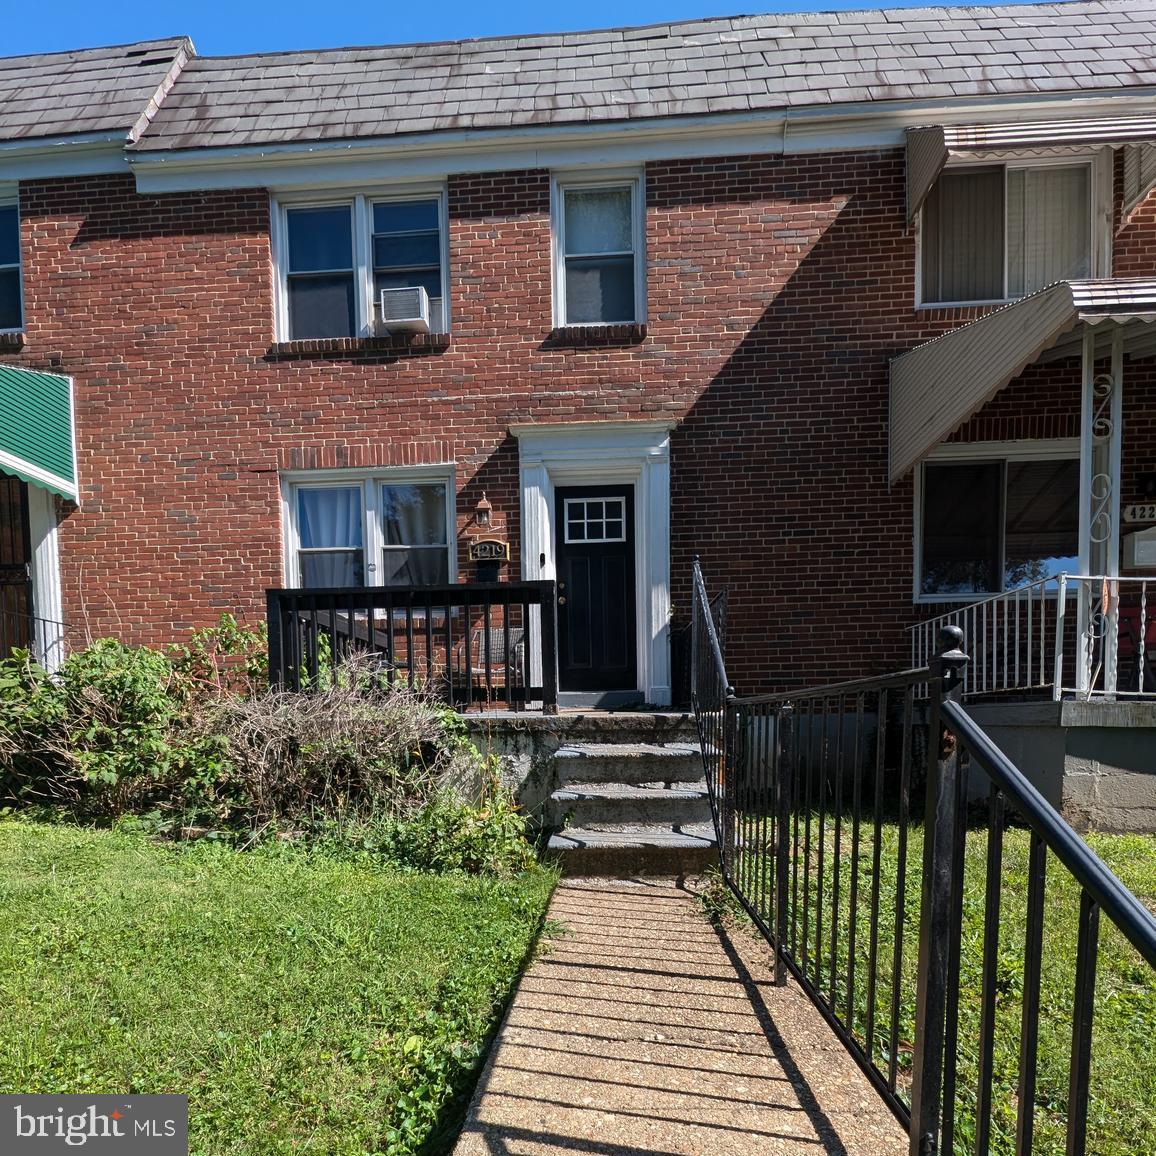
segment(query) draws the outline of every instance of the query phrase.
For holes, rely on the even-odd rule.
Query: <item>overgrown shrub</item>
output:
[[[51,678],[22,651],[0,666],[0,781],[5,796],[28,801],[60,803],[115,813],[168,790],[194,766],[212,761],[212,746],[183,728],[187,704],[170,661],[157,651],[104,638],[68,658]]]
[[[386,687],[379,666],[354,659],[332,673],[332,683],[311,692],[281,692],[265,687],[261,632],[244,630],[228,615],[213,629],[196,633],[188,645],[160,651],[104,639],[73,655],[51,677],[22,654],[0,665],[0,805],[64,807],[79,818],[118,818],[162,832],[200,828],[243,843],[279,834],[343,847],[416,869],[509,875],[532,861],[523,819],[510,795],[467,737],[460,718],[425,691]]]
[[[202,698],[218,698],[225,694],[250,695],[263,692],[268,683],[268,631],[265,622],[254,628],[242,626],[232,614],[223,613],[215,626],[193,631],[188,643],[175,645],[168,650],[175,674],[187,685],[188,694]]]
[[[464,797],[458,788],[443,785],[407,815],[362,816],[333,823],[325,829],[319,842],[331,853],[351,852],[358,856],[364,855],[397,867],[439,873],[460,872],[508,878],[533,865],[535,858],[527,830],[527,821],[507,787],[502,786],[490,768],[478,796]]]
[[[221,743],[222,766],[207,783],[190,783],[203,803],[222,821],[240,820],[254,827],[269,824],[311,824],[321,820],[372,814],[403,815],[424,803],[444,784],[468,785],[477,779],[481,760],[471,746],[462,743],[443,706],[416,690],[375,688],[372,677],[361,677],[355,671],[327,688],[313,692],[267,692],[247,698],[226,696],[202,710],[195,721],[205,739]]]

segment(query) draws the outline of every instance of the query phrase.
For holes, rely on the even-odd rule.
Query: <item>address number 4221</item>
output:
[[[1124,521],[1129,523],[1156,522],[1156,502],[1127,505],[1123,512]]]

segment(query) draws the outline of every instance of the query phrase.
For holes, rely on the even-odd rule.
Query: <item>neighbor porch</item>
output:
[[[0,364],[0,660],[19,650],[28,650],[45,669],[54,670],[65,657],[68,631],[63,621],[57,525],[57,500],[78,501],[72,385],[71,378]]]
[[[1150,428],[1141,421],[1130,431],[1123,420],[1128,389],[1137,382],[1149,389],[1156,342],[1156,281],[1115,279],[1058,283],[904,353],[891,366],[890,476],[893,483],[915,471],[917,498],[915,595],[919,619],[910,629],[912,666],[926,664],[943,626],[963,627],[973,660],[965,674],[965,696],[1106,700],[1156,695],[1156,488]],[[1078,360],[1080,393],[1078,438],[975,446],[956,437],[961,428],[1027,369]],[[989,533],[978,512],[988,487],[996,494],[997,526]],[[1049,401],[1044,383],[1033,402],[1043,408]]]

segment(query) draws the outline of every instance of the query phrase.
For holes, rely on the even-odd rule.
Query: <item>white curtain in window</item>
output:
[[[329,487],[299,490],[300,535],[302,549],[346,547],[362,547],[361,487]]]
[[[1029,294],[1058,281],[1088,277],[1090,273],[1090,210],[1089,167],[1082,166],[1009,169],[1007,176],[1008,290],[1011,297]]]
[[[360,487],[322,487],[298,489],[298,533],[302,551],[334,551],[330,553],[311,553],[302,555],[302,580],[309,586],[336,586],[360,583],[363,534]]]

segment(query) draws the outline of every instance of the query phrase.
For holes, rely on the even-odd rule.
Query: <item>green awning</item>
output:
[[[74,438],[72,383],[70,378],[8,365],[0,365],[0,470],[74,501],[78,500],[78,490]]]

